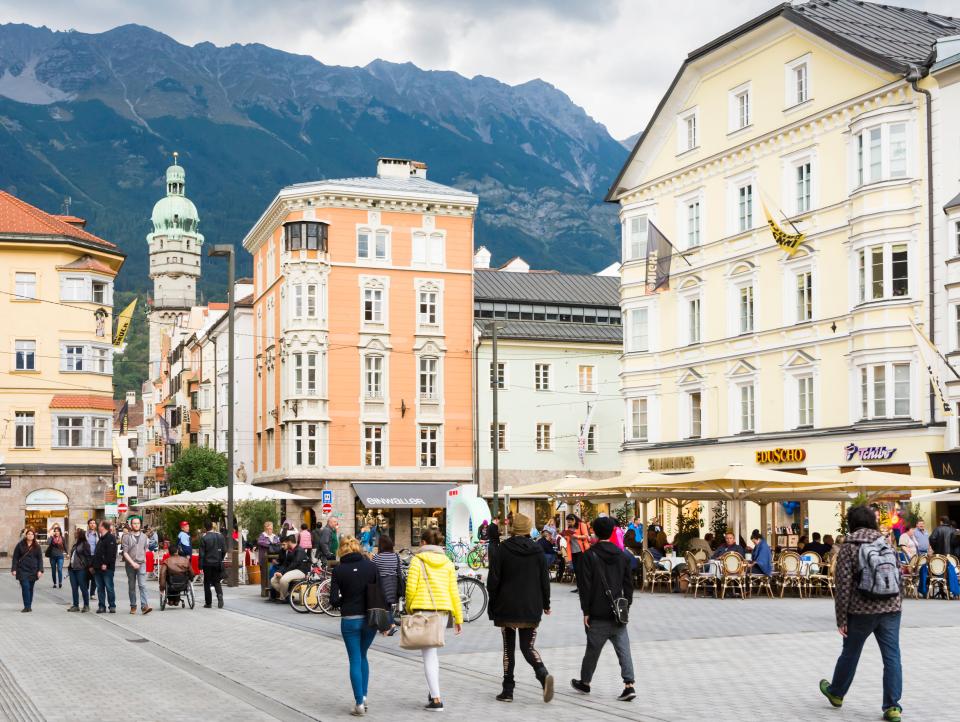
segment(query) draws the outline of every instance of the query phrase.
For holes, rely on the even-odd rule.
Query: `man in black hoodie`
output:
[[[116,613],[116,604],[114,584],[114,577],[118,546],[111,522],[105,519],[99,526],[100,534],[93,557],[93,564],[94,576],[96,580],[98,605],[97,613],[103,613],[108,610],[105,605],[109,605],[109,613]]]
[[[607,640],[611,642],[617,655],[625,688],[618,699],[622,701],[632,701],[636,696],[634,685],[634,672],[627,626],[618,622],[615,616],[612,599],[625,598],[631,606],[633,592],[629,560],[617,546],[609,541],[616,525],[610,517],[600,517],[593,522],[593,529],[600,542],[588,550],[581,561],[578,577],[578,587],[587,640],[587,646],[581,667],[581,678],[571,680],[572,687],[583,694],[590,694],[590,684],[601,652]]]
[[[489,616],[502,631],[503,643],[503,690],[495,699],[505,702],[513,702],[516,639],[519,633],[521,654],[533,668],[537,679],[542,684],[544,703],[553,699],[554,681],[534,646],[538,626],[544,613],[550,615],[550,587],[547,561],[541,547],[530,538],[532,523],[530,517],[516,513],[513,517],[512,535],[501,544],[497,553],[492,559],[487,580],[489,595]]]
[[[226,545],[223,535],[214,531],[212,521],[208,520],[204,524],[205,532],[201,537],[199,544],[199,564],[203,574],[203,584],[205,601],[204,608],[212,608],[212,594],[211,587],[215,590],[219,608],[223,608],[223,594],[221,582],[223,573]]]

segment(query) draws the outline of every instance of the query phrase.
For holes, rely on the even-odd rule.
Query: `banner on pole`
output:
[[[930,383],[937,398],[944,416],[953,416],[953,411],[947,398],[946,387],[946,381],[960,379],[960,376],[941,353],[920,330],[911,318],[910,323],[920,355],[929,377]]]
[[[116,332],[113,341],[113,346],[118,347],[122,345],[127,333],[132,320],[132,317],[137,301],[136,297],[118,316],[118,322]]]
[[[586,420],[582,424],[578,438],[578,458],[583,466],[585,463],[585,455],[589,433],[593,413],[595,407],[595,403],[588,403]]]

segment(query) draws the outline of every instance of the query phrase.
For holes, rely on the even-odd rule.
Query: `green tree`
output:
[[[224,515],[224,507],[219,504],[209,504],[205,506],[198,506],[167,508],[161,508],[158,527],[165,539],[175,540],[180,531],[180,523],[186,520],[190,525],[190,534],[195,546],[197,541],[204,531],[204,524],[207,520],[220,521]]]
[[[180,456],[167,470],[167,477],[171,493],[177,493],[185,491],[200,491],[210,486],[217,487],[224,487],[227,483],[227,463],[223,455],[206,447],[197,446],[188,448]]]
[[[275,531],[279,526],[279,511],[277,502],[268,500],[247,500],[236,503],[235,513],[239,528],[246,528],[248,532],[247,540],[252,543],[256,543],[266,521],[273,521]]]

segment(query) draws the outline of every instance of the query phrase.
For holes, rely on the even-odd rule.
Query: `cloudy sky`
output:
[[[775,5],[775,0],[437,0],[165,0],[161,2],[137,0],[0,0],[0,20],[96,33],[127,22],[148,25],[190,45],[207,40],[219,45],[259,42],[286,51],[311,55],[327,64],[363,65],[376,58],[400,62],[410,61],[425,69],[451,69],[467,76],[486,75],[514,85],[538,77],[557,86],[620,139],[641,130],[687,52]],[[897,4],[951,15],[960,11],[957,0],[898,0]]]

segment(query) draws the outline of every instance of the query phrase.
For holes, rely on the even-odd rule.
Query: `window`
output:
[[[642,441],[646,442],[648,439],[648,400],[645,398],[628,399],[628,418],[629,422],[628,431],[628,439],[636,441]]]
[[[752,120],[751,114],[752,110],[750,83],[745,83],[733,89],[728,94],[728,132],[732,133],[745,128],[751,124]]]
[[[628,311],[628,352],[646,352],[649,350],[648,323],[648,309],[642,308],[640,309],[632,309]]]
[[[15,370],[20,371],[36,371],[36,341],[30,340],[15,340]]]
[[[809,97],[808,66],[806,62],[795,65],[791,70],[792,90],[792,94],[793,104],[800,104],[806,102]]]
[[[753,195],[752,184],[740,185],[737,190],[737,195],[738,231],[743,232],[749,230],[753,227]]]
[[[294,391],[295,395],[313,395],[317,394],[317,366],[318,354],[313,352],[297,352],[293,354],[294,378]]]
[[[312,221],[292,221],[284,224],[284,248],[287,252],[298,250],[319,250],[326,251],[327,245],[327,223]]]
[[[904,297],[909,294],[909,261],[907,244],[899,243],[867,247],[859,250],[857,256],[858,293],[860,302],[890,298]]]
[[[701,340],[701,299],[698,297],[688,299],[687,303],[688,319],[688,344],[698,344]]]
[[[796,213],[804,213],[810,210],[811,206],[811,163],[808,161],[795,167],[795,205]]]
[[[906,126],[903,122],[889,126],[889,176],[893,178],[907,177],[907,170],[906,131]]]
[[[490,429],[490,447],[492,451],[495,448],[501,451],[507,451],[507,425],[504,423],[499,423],[495,426],[491,422]]]
[[[111,349],[107,347],[102,347],[96,346],[91,348],[92,354],[92,371],[95,373],[107,374],[112,373],[112,360]]]
[[[594,424],[590,424],[588,428],[586,442],[586,452],[592,453],[597,451],[596,441],[597,435],[597,426]]]
[[[80,416],[61,416],[56,418],[57,440],[57,446],[62,447],[81,447],[83,444],[83,437],[84,417]]]
[[[317,302],[318,296],[318,288],[317,284],[297,284],[293,286],[293,316],[298,319],[307,318],[316,318],[318,306]]]
[[[956,255],[960,256],[960,220],[958,220],[953,222],[953,233],[955,244],[954,243]]]
[[[432,233],[414,232],[412,239],[412,261],[414,265],[425,265],[435,267],[442,267],[444,263],[444,235],[438,232]]]
[[[65,370],[79,372],[84,370],[84,347],[81,345],[66,345],[64,348]]]
[[[700,245],[701,231],[701,205],[699,200],[687,203],[687,248],[693,248]]]
[[[383,450],[384,426],[379,424],[366,424],[363,429],[364,439],[364,466],[369,467],[383,467]]]
[[[801,427],[814,426],[814,412],[813,379],[811,375],[797,378],[798,408],[798,415],[797,424]]]
[[[366,288],[363,293],[364,301],[364,321],[368,323],[383,323],[383,289]]]
[[[796,318],[797,322],[804,322],[812,320],[812,272],[808,270],[800,272],[795,275],[796,285]]]
[[[862,185],[890,179],[906,177],[908,172],[907,137],[907,127],[905,122],[887,124],[865,129],[855,135],[855,145],[857,185]]]
[[[860,411],[862,419],[898,417],[909,417],[911,413],[911,372],[909,363],[885,363],[860,367]]]
[[[318,432],[319,425],[315,423],[298,423],[293,425],[293,436],[294,466],[317,466]]]
[[[419,394],[421,399],[426,400],[434,400],[438,398],[438,359],[434,357],[421,357],[419,361]]]
[[[698,139],[697,110],[694,108],[679,116],[678,118],[677,153],[683,153],[698,146]]]
[[[534,368],[535,372],[535,390],[540,391],[549,391],[551,387],[551,364],[537,363]],[[958,306],[958,311],[960,311],[960,306]]]
[[[754,329],[754,289],[752,285],[747,285],[739,288],[738,292],[739,302],[739,334],[753,333]]]
[[[755,388],[753,384],[739,386],[740,422],[740,432],[755,432]]]
[[[19,272],[15,274],[15,300],[37,300],[36,290],[37,278],[35,273]]]
[[[88,298],[88,289],[87,278],[80,276],[63,276],[61,279],[61,300],[70,301],[86,301]]]
[[[645,258],[646,253],[648,230],[648,223],[646,215],[632,217],[625,220],[623,225],[624,243],[624,260],[626,261]]]
[[[422,468],[436,468],[439,464],[439,427],[433,425],[429,426],[420,426],[419,431],[419,466]]]
[[[578,365],[578,375],[579,389],[580,393],[596,393],[595,376],[595,366],[591,365]]]
[[[91,417],[91,446],[95,448],[107,448],[110,435],[109,423],[111,419],[99,417]]]
[[[29,411],[17,411],[15,414],[15,448],[33,448],[35,445],[35,412]]]
[[[364,357],[364,396],[368,399],[379,399],[383,398],[383,357],[378,355],[368,355]]]
[[[552,451],[552,424],[548,423],[536,423],[536,451]]]
[[[505,364],[502,362],[498,362],[495,367],[491,361],[490,366],[490,388],[505,389]]]
[[[438,324],[438,291],[420,291],[418,305],[418,323],[421,325],[428,325],[433,326]]]
[[[379,229],[373,230],[366,228],[362,228],[358,230],[357,253],[359,259],[374,260],[386,260],[387,256],[387,249],[389,237],[389,232],[385,229]]]
[[[105,282],[93,280],[92,283],[92,299],[94,303],[103,304],[107,304],[109,301],[109,284]]]
[[[702,430],[702,399],[701,392],[696,391],[688,393],[689,421],[688,438],[701,438]]]

